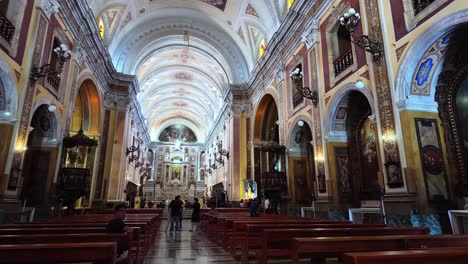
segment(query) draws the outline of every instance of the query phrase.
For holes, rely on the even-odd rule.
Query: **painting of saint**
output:
[[[257,185],[255,181],[250,179],[246,181],[244,185],[244,199],[253,199],[257,197]]]

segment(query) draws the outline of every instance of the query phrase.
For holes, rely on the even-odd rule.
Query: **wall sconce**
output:
[[[126,155],[129,156],[129,163],[133,162],[134,161],[139,159],[140,155],[140,142],[137,138],[138,144],[138,146],[135,146],[135,138],[133,138],[132,142],[132,146],[128,147],[126,151]],[[131,154],[130,156],[128,155]]]
[[[363,82],[359,80],[355,83],[355,87],[358,89],[363,89],[365,86],[364,82]]]
[[[211,160],[211,156],[209,159],[209,167],[213,169],[213,170],[217,169],[217,167],[214,161],[212,165]]]
[[[312,90],[308,87],[301,87],[301,83],[303,78],[303,72],[298,68],[296,68],[290,75],[290,77],[294,82],[295,87],[298,94],[303,97],[308,99],[311,100],[315,107],[318,103],[318,94],[316,90]]]
[[[221,140],[217,143],[218,147],[218,153],[222,156],[226,156],[227,159],[229,159],[229,152],[226,150],[222,148],[222,140]]]
[[[52,103],[48,106],[48,111],[51,112],[55,112],[57,109],[56,105]]]
[[[319,153],[315,156],[315,161],[318,163],[322,163],[324,162],[324,158],[323,154]]]
[[[215,156],[215,161],[221,164],[222,165],[224,165],[224,162],[223,157],[221,153],[219,153],[219,157],[217,159],[216,157],[216,153]]]
[[[21,146],[17,146],[16,148],[15,146],[15,152],[19,154],[22,154],[27,151],[28,148],[26,146],[22,146],[21,148]]]
[[[367,35],[357,36],[354,35],[354,32],[361,18],[359,13],[356,12],[354,8],[350,8],[347,12],[342,15],[339,20],[341,25],[345,26],[348,32],[350,33],[352,42],[362,48],[366,51],[371,53],[373,57],[374,62],[379,63],[381,58],[383,54],[383,50],[382,46],[379,41],[371,38]]]
[[[394,132],[392,131],[387,131],[383,133],[382,137],[382,141],[384,145],[384,148],[388,151],[390,151],[395,147],[396,143],[396,136]]]
[[[61,74],[63,67],[66,62],[71,56],[71,52],[65,44],[62,44],[58,47],[54,48],[53,52],[57,55],[57,60],[59,64],[58,67],[56,67],[57,65],[46,64],[40,67],[34,66],[31,72],[31,76],[30,79],[33,85],[34,84],[35,84],[39,78],[45,77],[50,78],[54,78],[58,77],[59,74]],[[53,66],[59,69],[52,69]]]

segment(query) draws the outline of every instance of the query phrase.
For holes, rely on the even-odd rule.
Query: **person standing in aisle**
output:
[[[200,221],[200,206],[201,208],[199,201],[198,203],[198,198],[194,198],[193,210],[191,218],[191,222],[192,226],[190,232],[195,231],[196,231],[198,224]]]

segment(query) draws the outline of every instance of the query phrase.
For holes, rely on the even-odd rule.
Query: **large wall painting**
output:
[[[415,118],[415,123],[420,155],[427,195],[429,200],[433,201],[448,200],[448,189],[444,163],[444,159],[441,147],[437,121],[436,119]]]
[[[172,125],[163,130],[159,137],[159,141],[164,142],[175,142],[177,141],[182,142],[193,143],[197,142],[197,140],[196,136],[193,131],[189,128],[183,125]]]
[[[375,123],[368,119],[367,118],[362,127],[360,133],[361,153],[362,156],[361,160],[362,172],[363,180],[362,178],[363,183],[372,184],[377,183],[377,176],[379,169],[377,153],[375,132]]]

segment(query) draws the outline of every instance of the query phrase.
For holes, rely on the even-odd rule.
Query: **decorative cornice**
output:
[[[301,42],[302,42],[306,45],[307,49],[309,49],[318,41],[319,29],[319,22],[316,18],[310,21],[310,22],[306,27],[306,28],[302,34],[301,38]]]
[[[269,42],[264,56],[259,61],[253,70],[248,83],[251,98],[255,98],[261,94],[265,84],[271,83],[273,79],[278,77],[278,70],[274,69],[281,69],[281,64],[284,63],[284,59],[290,57],[297,48],[301,41],[305,28],[310,29],[311,33],[307,36],[312,42],[314,37],[314,23],[318,23],[318,21],[332,5],[335,1],[331,0],[324,0],[302,1],[295,2],[282,23],[280,27]]]
[[[47,18],[49,21],[51,16],[51,15],[55,13],[58,13],[60,5],[59,4],[57,1],[58,0],[41,0],[39,3],[39,7]]]

